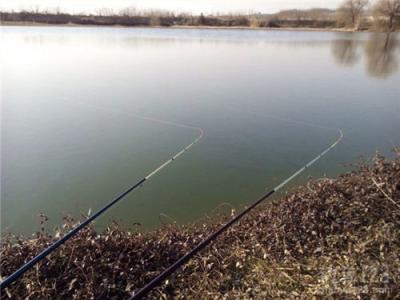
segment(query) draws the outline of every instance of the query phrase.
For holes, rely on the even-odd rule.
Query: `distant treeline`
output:
[[[58,11],[49,12],[33,11],[9,12],[0,12],[0,18],[1,24],[24,23],[33,23],[63,25],[67,24],[86,25],[109,26],[115,25],[122,26],[198,26],[221,27],[242,27],[265,28],[322,28],[330,29],[347,27],[347,23],[338,18],[338,11],[329,9],[287,10],[272,14],[225,15],[203,15],[177,14],[161,11],[155,11],[141,12],[134,9],[126,9],[116,13],[110,10],[99,11],[95,14],[79,15],[74,15],[65,13]],[[374,24],[372,16],[365,16],[359,23],[357,29],[366,30],[372,28]],[[400,21],[398,17],[395,21],[395,28],[400,29]]]
[[[95,25],[101,25],[140,26],[200,26],[223,27],[311,27],[317,28],[336,27],[335,12],[330,10],[315,9],[306,11],[286,11],[274,14],[234,15],[220,15],[216,16],[208,15],[200,15],[176,14],[165,12],[157,12],[139,13],[135,11],[121,12],[117,14],[109,12],[100,12],[94,15],[73,15],[60,12],[34,12],[30,11],[12,12],[0,12],[0,16],[2,23],[10,22],[23,23],[62,24]]]

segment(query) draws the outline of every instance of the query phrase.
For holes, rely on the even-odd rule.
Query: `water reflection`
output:
[[[95,210],[166,158],[191,139],[193,132],[131,118],[130,112],[202,127],[207,133],[205,140],[167,172],[111,211],[95,225],[101,228],[108,226],[110,219],[119,220],[126,226],[139,221],[145,230],[160,226],[158,217],[160,213],[167,214],[182,224],[193,221],[226,201],[237,207],[245,205],[268,186],[274,186],[335,138],[335,133],[268,117],[274,115],[290,120],[303,120],[344,129],[347,141],[327,159],[310,171],[312,176],[334,176],[342,171],[340,163],[355,161],[359,155],[371,156],[376,149],[384,150],[400,143],[400,121],[399,116],[400,73],[392,67],[381,67],[400,59],[392,37],[380,35],[373,41],[370,33],[301,32],[228,30],[137,29],[78,27],[19,27],[5,27],[0,34],[0,48],[6,55],[0,56],[2,91],[2,129],[1,224],[4,228],[11,225],[14,232],[31,234],[37,227],[36,215],[42,211],[50,218],[49,226],[62,224],[62,216],[69,213],[77,218],[90,209]],[[375,74],[391,74],[391,81],[376,80],[371,76],[360,76],[368,62]],[[226,109],[233,106],[238,110]]]
[[[398,57],[400,52],[398,48],[399,45],[396,34],[391,33],[385,34],[379,33],[369,34],[368,38],[365,42],[358,39],[358,35],[351,35],[351,37],[346,39],[338,39],[333,41],[332,46],[332,53],[337,64],[345,66],[354,66],[360,59],[359,46],[364,42],[364,52],[367,71],[370,76],[378,78],[386,78],[395,73],[398,68]]]
[[[360,56],[357,50],[358,46],[358,44],[356,40],[335,40],[332,47],[332,52],[336,62],[339,64],[347,66],[351,66],[353,65],[359,60]]]
[[[372,76],[379,78],[385,78],[391,75],[397,70],[398,66],[398,53],[397,48],[398,44],[397,42],[396,35],[389,33],[385,35],[379,34],[372,34],[366,44],[365,49],[368,73]]]

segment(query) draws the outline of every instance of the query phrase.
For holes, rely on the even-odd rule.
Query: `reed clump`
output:
[[[361,163],[351,172],[334,179],[317,179],[292,190],[280,199],[265,204],[238,223],[150,295],[149,298],[261,299],[272,298],[373,298],[392,299],[400,297],[400,153],[393,159],[387,159],[377,154],[372,164]],[[126,298],[190,249],[225,221],[220,221],[184,227],[167,226],[151,233],[129,232],[114,224],[100,234],[91,227],[80,233],[3,292],[2,297],[35,299],[58,298],[87,299],[115,299]],[[41,230],[32,238],[26,239],[10,234],[2,238],[0,263],[2,277],[6,276],[53,241],[54,237]],[[70,229],[74,221],[66,217],[65,224],[57,236]]]

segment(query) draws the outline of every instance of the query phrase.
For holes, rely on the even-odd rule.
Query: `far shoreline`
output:
[[[61,24],[54,24],[34,22],[18,22],[2,21],[0,23],[0,27],[10,27],[14,26],[27,27],[79,27],[100,28],[105,27],[110,28],[136,28],[141,29],[145,28],[160,29],[187,29],[208,30],[212,29],[219,30],[243,30],[266,31],[288,31],[311,32],[345,32],[349,33],[356,32],[378,32],[382,33],[384,31],[366,30],[357,30],[346,28],[321,28],[299,27],[261,27],[239,26],[197,26],[184,25],[162,26],[133,26],[111,25],[96,25],[86,24],[88,25],[71,23]],[[394,32],[399,32],[399,30],[395,30]]]

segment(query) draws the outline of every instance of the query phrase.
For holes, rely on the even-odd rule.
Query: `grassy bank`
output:
[[[311,298],[315,296],[341,298],[373,297],[393,299],[400,296],[400,154],[392,161],[376,155],[372,164],[360,164],[352,172],[333,179],[325,178],[311,181],[293,190],[279,200],[265,204],[231,229],[171,278],[160,288],[153,293],[151,297],[202,298],[237,298],[241,299],[290,298]],[[89,228],[70,241],[5,291],[3,296],[13,298],[61,298],[65,297],[78,299],[95,298],[124,298],[143,285],[220,225],[216,223],[184,227],[169,226],[150,233],[127,232],[114,225],[101,234]],[[2,276],[6,276],[50,243],[55,238],[39,231],[33,238],[25,239],[10,235],[3,238],[0,252]],[[65,231],[70,228],[73,221],[66,219]]]

